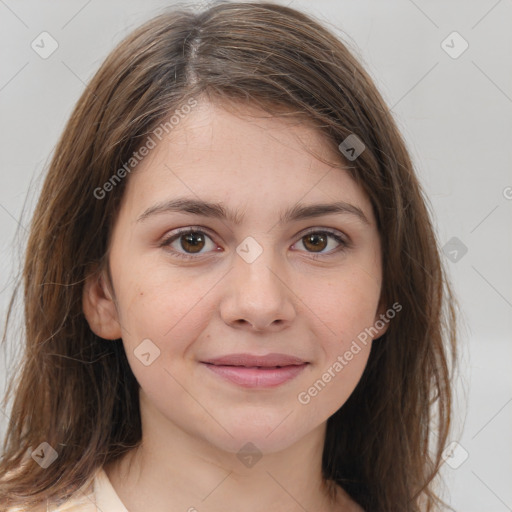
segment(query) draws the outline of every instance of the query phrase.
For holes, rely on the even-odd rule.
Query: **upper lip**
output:
[[[231,354],[202,361],[203,363],[207,363],[215,365],[232,366],[259,367],[269,367],[282,366],[301,365],[308,362],[298,357],[279,353],[272,353],[265,355],[255,355],[244,353],[238,353],[236,354]]]

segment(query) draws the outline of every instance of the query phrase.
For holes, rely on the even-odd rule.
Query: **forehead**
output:
[[[207,201],[215,201],[249,208],[261,213],[269,209],[276,211],[277,205],[344,200],[355,202],[371,218],[371,207],[365,192],[352,180],[341,159],[323,133],[298,118],[275,117],[255,107],[243,105],[235,110],[210,103],[201,102],[187,115],[182,117],[139,164],[130,178],[126,193],[131,204],[136,191],[136,202],[147,205],[152,202],[167,200],[174,196],[192,196]]]

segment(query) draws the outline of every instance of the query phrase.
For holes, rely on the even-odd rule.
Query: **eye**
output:
[[[203,231],[195,228],[187,228],[177,232],[164,239],[160,245],[162,247],[169,247],[172,249],[173,255],[188,259],[194,258],[194,255],[201,254],[203,248],[208,245],[206,240],[210,240],[211,244],[215,250],[216,245],[213,242],[210,236]],[[180,249],[184,251],[186,252],[180,252]]]
[[[160,244],[160,247],[169,247],[174,256],[187,259],[194,259],[196,255],[201,255],[205,253],[218,250],[217,246],[206,232],[197,227],[190,227],[178,231],[165,238]],[[316,229],[304,234],[297,243],[301,243],[308,253],[313,253],[313,259],[323,256],[330,257],[333,253],[337,253],[349,246],[349,241],[336,232],[328,230],[320,230]],[[329,247],[329,240],[334,240],[341,249],[333,248],[330,251],[322,252]],[[202,251],[206,247],[208,250],[208,239],[210,242],[210,250]]]
[[[316,253],[313,258],[317,258],[316,254],[323,256],[330,256],[334,253],[341,252],[335,248],[337,243],[341,250],[348,247],[349,243],[346,239],[336,232],[334,232],[327,230],[314,230],[316,231],[311,231],[302,236],[299,242],[305,247],[308,252]],[[333,243],[329,244],[329,239],[334,240],[335,247],[330,250],[331,251],[322,252],[331,245],[332,247]]]

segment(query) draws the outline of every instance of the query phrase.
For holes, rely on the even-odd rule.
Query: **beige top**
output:
[[[57,507],[48,506],[47,511],[50,512],[128,512],[127,508],[123,504],[113,487],[105,471],[101,468],[96,475],[93,481],[92,488],[89,488],[89,492],[78,492],[75,497],[70,498],[68,501]],[[26,509],[20,508],[12,508],[8,512],[31,512]]]

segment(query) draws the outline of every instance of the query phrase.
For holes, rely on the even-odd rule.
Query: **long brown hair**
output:
[[[372,200],[381,239],[383,270],[383,297],[387,304],[397,302],[403,307],[381,339],[373,345],[365,372],[349,400],[328,420],[323,457],[323,477],[340,485],[368,512],[435,510],[441,503],[434,486],[449,432],[452,399],[451,382],[456,355],[456,317],[452,293],[442,264],[426,198],[418,182],[406,146],[387,107],[368,74],[344,44],[312,18],[290,8],[269,3],[220,3],[200,13],[182,9],[165,12],[136,29],[109,55],[80,98],[56,148],[30,227],[24,270],[25,351],[19,371],[13,377],[3,403],[14,396],[0,468],[0,512],[8,505],[30,505],[66,498],[90,480],[96,470],[141,443],[141,428],[137,383],[120,342],[101,339],[91,331],[81,308],[84,278],[105,266],[111,230],[128,176],[112,185],[106,194],[97,193],[132,156],[158,124],[191,98],[204,96],[217,101],[249,102],[275,115],[278,110],[314,123],[334,148],[354,133],[367,147],[353,162],[339,157]],[[58,452],[58,461],[44,469],[32,461],[29,453],[45,441]],[[436,442],[428,444],[433,432]]]

